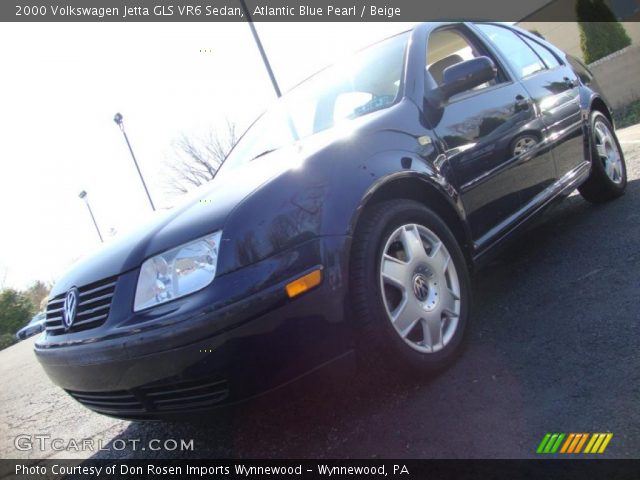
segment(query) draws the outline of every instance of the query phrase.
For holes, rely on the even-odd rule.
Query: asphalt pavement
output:
[[[593,206],[574,194],[548,214],[547,221],[532,229],[475,277],[475,306],[468,347],[458,362],[444,373],[428,381],[410,381],[373,371],[342,379],[321,379],[289,388],[209,418],[200,417],[190,423],[130,422],[111,419],[86,410],[49,382],[32,354],[33,338],[0,352],[0,458],[114,458],[118,457],[163,458],[182,457],[221,458],[534,458],[536,448],[546,432],[610,432],[614,435],[603,457],[610,458],[640,458],[640,208],[640,125],[619,132],[627,158],[629,184],[624,197],[604,205]],[[58,437],[61,452],[46,446],[42,451],[34,435],[45,435],[45,443]],[[192,442],[193,448],[183,452],[168,440]],[[92,449],[72,448],[81,438],[94,441]],[[34,448],[22,450],[15,446],[18,435],[23,449],[30,438]]]

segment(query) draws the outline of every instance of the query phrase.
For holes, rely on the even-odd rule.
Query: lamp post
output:
[[[277,97],[282,97],[281,91],[278,84],[269,62],[267,56],[252,20],[251,15],[244,0],[239,0],[245,17],[246,17],[255,42],[261,56],[266,69],[271,81]]]
[[[92,211],[88,200],[87,192],[83,190],[79,193],[79,198],[83,200],[85,204],[86,204],[95,227],[101,242],[104,243],[104,241]]]
[[[124,127],[123,118],[122,113],[116,113],[114,117],[114,122],[118,125],[120,129],[123,134],[125,140],[138,173],[143,186],[153,211],[155,211],[155,207],[142,174],[137,162],[135,155],[133,151]]]

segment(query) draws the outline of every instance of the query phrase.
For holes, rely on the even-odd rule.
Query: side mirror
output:
[[[448,99],[454,95],[471,89],[495,78],[497,74],[497,70],[495,64],[489,57],[481,56],[449,66],[443,71],[443,83],[440,87],[444,101]]]

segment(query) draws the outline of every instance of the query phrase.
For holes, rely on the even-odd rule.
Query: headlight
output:
[[[215,277],[220,238],[223,232],[219,231],[215,233],[188,243],[146,260],[142,265],[137,284],[134,306],[135,312],[182,297],[201,289],[210,284]]]

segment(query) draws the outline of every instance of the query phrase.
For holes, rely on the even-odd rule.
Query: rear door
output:
[[[532,97],[545,125],[543,133],[543,141],[552,149],[557,167],[557,177],[561,178],[584,161],[583,139],[583,122],[581,113],[578,82],[575,72],[567,65],[550,49],[541,42],[504,26],[492,24],[475,24],[507,60],[512,70]]]
[[[523,205],[522,191],[539,191],[555,177],[555,167],[550,154],[534,149],[541,135],[542,124],[533,106],[532,99],[523,85],[513,79],[501,62],[467,25],[459,24],[440,28],[430,34],[427,46],[427,71],[438,85],[442,84],[443,71],[453,64],[483,55],[491,57],[500,69],[496,80],[451,97],[443,108],[441,116],[431,126],[444,146],[446,156],[454,172],[476,247],[480,250],[518,218]],[[525,138],[533,139],[533,144],[519,141]],[[525,143],[528,148],[519,148]]]

